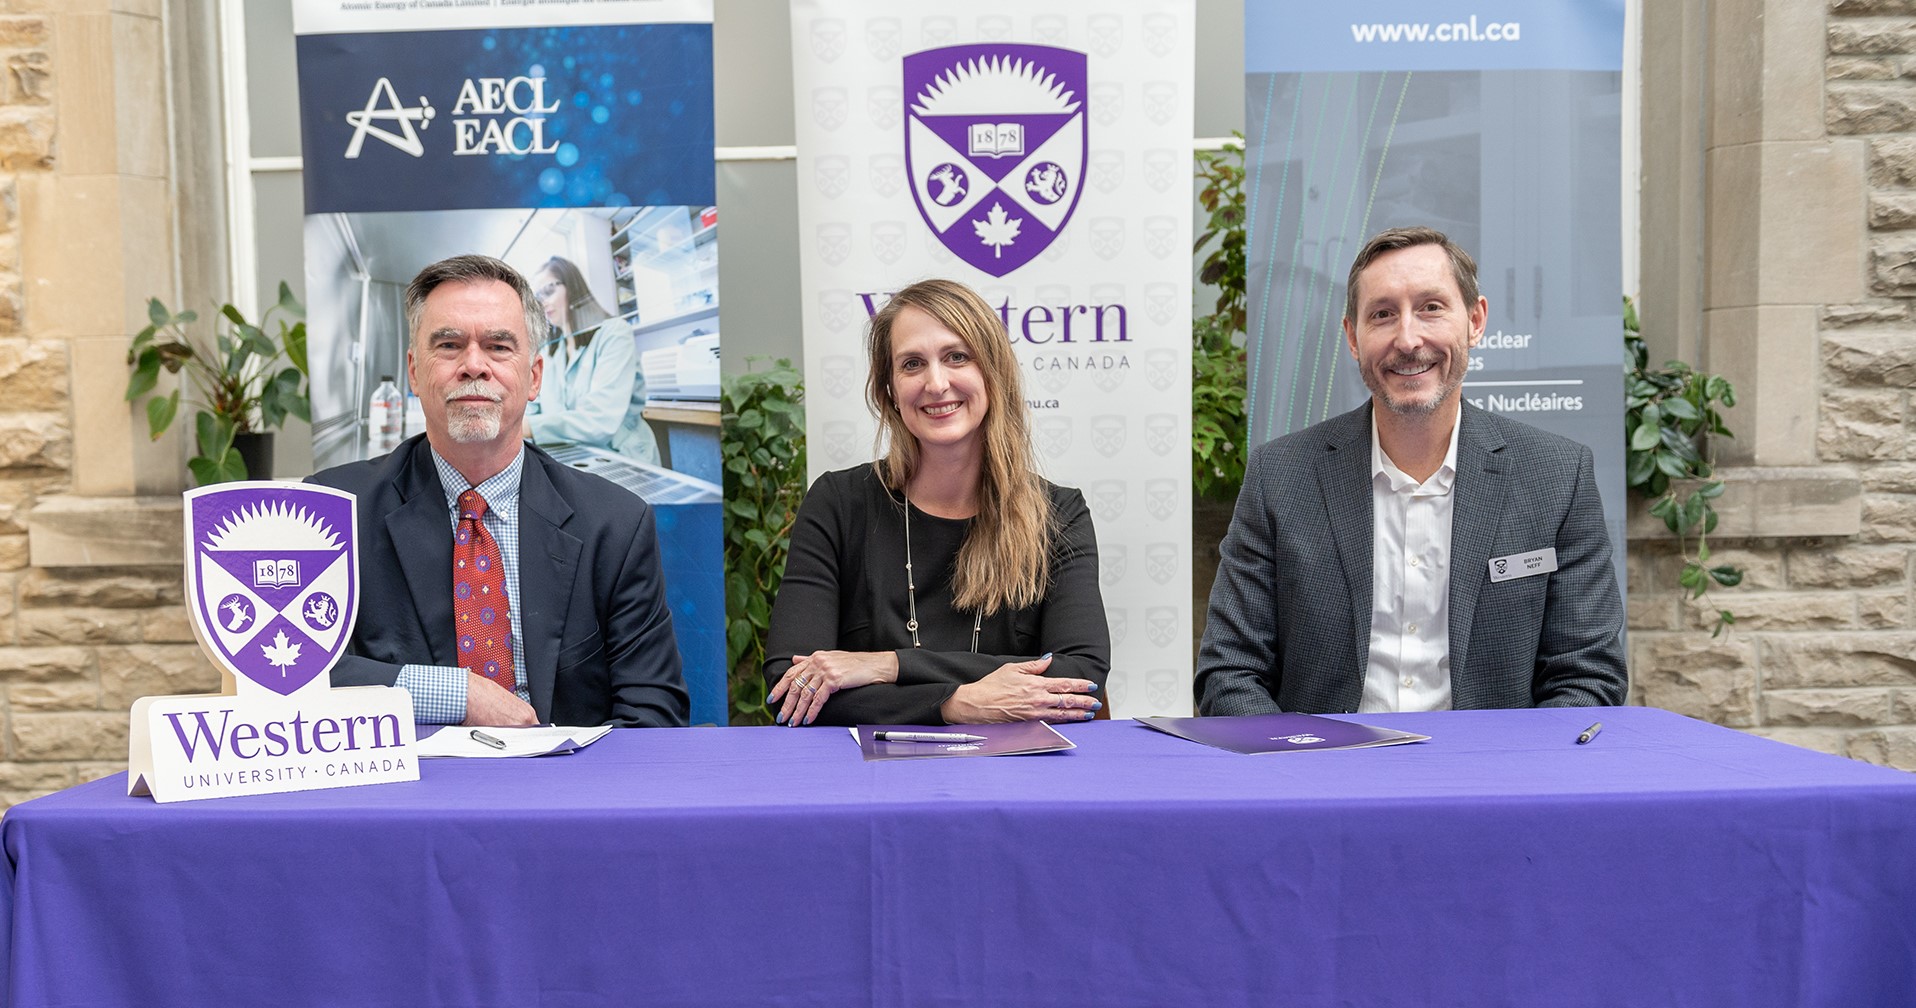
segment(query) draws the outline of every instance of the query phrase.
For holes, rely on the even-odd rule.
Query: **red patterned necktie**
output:
[[[481,520],[489,505],[475,489],[468,489],[458,499],[460,518],[455,533],[453,560],[454,607],[459,666],[485,677],[512,693],[516,687],[510,636],[509,603],[505,590],[503,564],[498,544]]]

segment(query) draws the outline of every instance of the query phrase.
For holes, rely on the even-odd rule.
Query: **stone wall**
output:
[[[1797,200],[1791,187],[1816,186],[1820,199],[1866,206],[1866,218],[1849,227],[1862,248],[1859,300],[1808,305],[1811,322],[1788,336],[1818,348],[1811,374],[1768,376],[1772,401],[1786,402],[1792,382],[1813,408],[1813,463],[1854,482],[1860,497],[1854,534],[1718,540],[1715,561],[1738,564],[1747,574],[1741,587],[1716,592],[1717,602],[1739,616],[1734,631],[1713,640],[1707,615],[1671,592],[1682,560],[1654,534],[1633,535],[1630,577],[1633,669],[1637,700],[1810,747],[1916,771],[1916,505],[1916,415],[1910,389],[1916,382],[1916,0],[1827,0],[1827,11],[1800,4],[1782,14],[1817,21],[1822,29],[1772,39],[1762,18],[1730,27],[1758,38],[1753,75],[1775,78],[1776,46],[1817,47],[1824,59],[1821,120],[1809,130],[1752,130],[1748,148],[1777,135],[1837,152],[1862,144],[1867,167],[1854,175],[1814,179],[1765,179],[1772,191],[1735,198]],[[1735,354],[1759,351],[1757,334],[1712,331],[1707,354],[1718,370],[1733,370]],[[1787,230],[1753,236],[1746,247],[1710,247],[1710,254],[1762,261],[1774,247],[1804,240]],[[1747,435],[1759,418],[1739,410],[1730,426]],[[1739,67],[1718,68],[1712,80],[1735,79]],[[1726,62],[1739,58],[1726,44],[1713,54]],[[1786,295],[1762,303],[1803,301]],[[1757,3],[1760,15],[1778,5]]]
[[[116,390],[124,387],[124,348],[142,313],[143,294],[167,294],[175,268],[166,238],[171,210],[167,153],[163,39],[158,2],[0,2],[0,320],[0,806],[125,769],[129,704],[141,695],[216,690],[219,677],[203,659],[185,619],[179,563],[151,565],[151,544],[122,549],[132,528],[151,541],[153,529],[128,520],[129,495],[73,514],[58,503],[73,499],[82,456],[130,495],[129,453],[146,448]],[[48,538],[42,515],[65,514],[66,539]]]

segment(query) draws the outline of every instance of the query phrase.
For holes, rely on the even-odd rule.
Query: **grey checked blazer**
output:
[[[1628,680],[1621,640],[1623,610],[1588,447],[1478,409],[1465,403],[1460,421],[1450,557],[1449,644],[1453,703],[1456,708],[1615,705],[1624,700]],[[1357,409],[1260,446],[1252,453],[1212,591],[1195,681],[1198,712],[1204,715],[1355,712],[1360,701],[1368,659],[1372,596],[1371,406]],[[1557,572],[1490,583],[1490,559],[1554,546]]]

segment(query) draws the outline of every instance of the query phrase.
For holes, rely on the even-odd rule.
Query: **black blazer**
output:
[[[530,702],[540,720],[563,725],[684,726],[688,718],[688,698],[664,590],[653,515],[643,499],[607,481],[565,466],[528,444],[522,475],[519,521],[519,608]],[[444,491],[422,434],[406,441],[390,455],[318,472],[309,480],[355,493],[360,530],[360,610],[348,651],[331,673],[335,685],[392,685],[404,663],[456,666],[451,583],[452,529]]]

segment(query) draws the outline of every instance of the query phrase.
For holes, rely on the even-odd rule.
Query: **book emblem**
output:
[[[299,566],[297,560],[264,558],[253,561],[253,587],[276,587],[297,586],[299,582]]]

